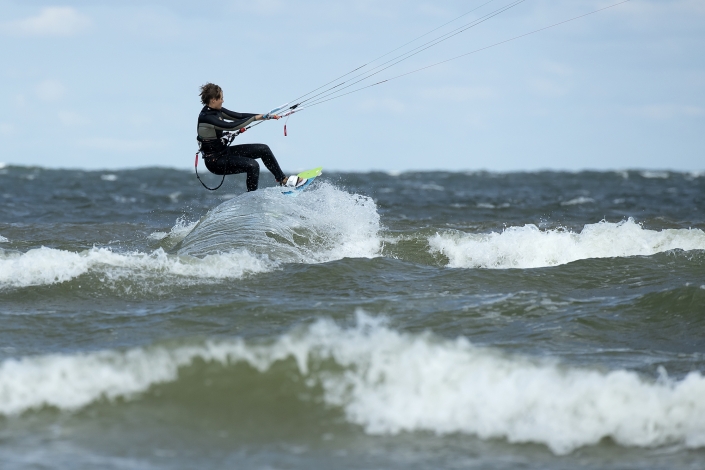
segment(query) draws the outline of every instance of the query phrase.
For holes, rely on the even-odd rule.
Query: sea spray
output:
[[[169,232],[157,231],[150,234],[148,238],[152,240],[160,240],[169,239],[174,245],[178,242],[182,240],[191,232],[198,222],[190,222],[183,216],[178,218],[172,227]]]
[[[247,193],[222,203],[207,214],[182,242],[178,252],[195,256],[224,252],[238,248],[246,248],[249,252],[264,255],[277,261],[315,263],[332,261],[348,257],[374,257],[379,255],[381,247],[380,232],[380,218],[374,201],[369,197],[345,192],[327,183],[321,183],[295,197],[284,196],[278,188],[273,188]]]

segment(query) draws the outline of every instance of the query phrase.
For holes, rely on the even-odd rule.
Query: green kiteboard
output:
[[[308,180],[303,184],[295,188],[285,187],[283,188],[282,193],[286,195],[296,195],[300,192],[306,189],[313,181],[317,177],[322,174],[322,167],[318,167],[313,169],[304,171],[298,174],[297,177],[303,179]]]

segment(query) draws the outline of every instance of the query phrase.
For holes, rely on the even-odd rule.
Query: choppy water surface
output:
[[[282,197],[267,174],[258,193],[244,193],[244,177],[232,177],[218,193],[205,192],[191,173],[164,169],[94,172],[7,167],[0,169],[0,456],[3,468],[109,468],[120,469],[243,468],[534,468],[695,469],[705,465],[705,175],[662,172],[326,174],[297,198]]]

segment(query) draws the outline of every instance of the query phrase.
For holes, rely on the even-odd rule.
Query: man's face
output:
[[[222,94],[216,99],[211,99],[209,103],[209,107],[213,109],[221,109],[224,101],[223,94]]]

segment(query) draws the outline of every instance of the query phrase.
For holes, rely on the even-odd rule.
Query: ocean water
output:
[[[0,467],[4,469],[200,469],[241,468],[264,469],[565,469],[705,469],[705,174],[637,171],[561,173],[326,173],[297,198],[283,197],[264,173],[259,192],[244,193],[244,176],[233,176],[214,194],[203,189],[191,172],[155,168],[104,172],[5,166],[0,171]]]

